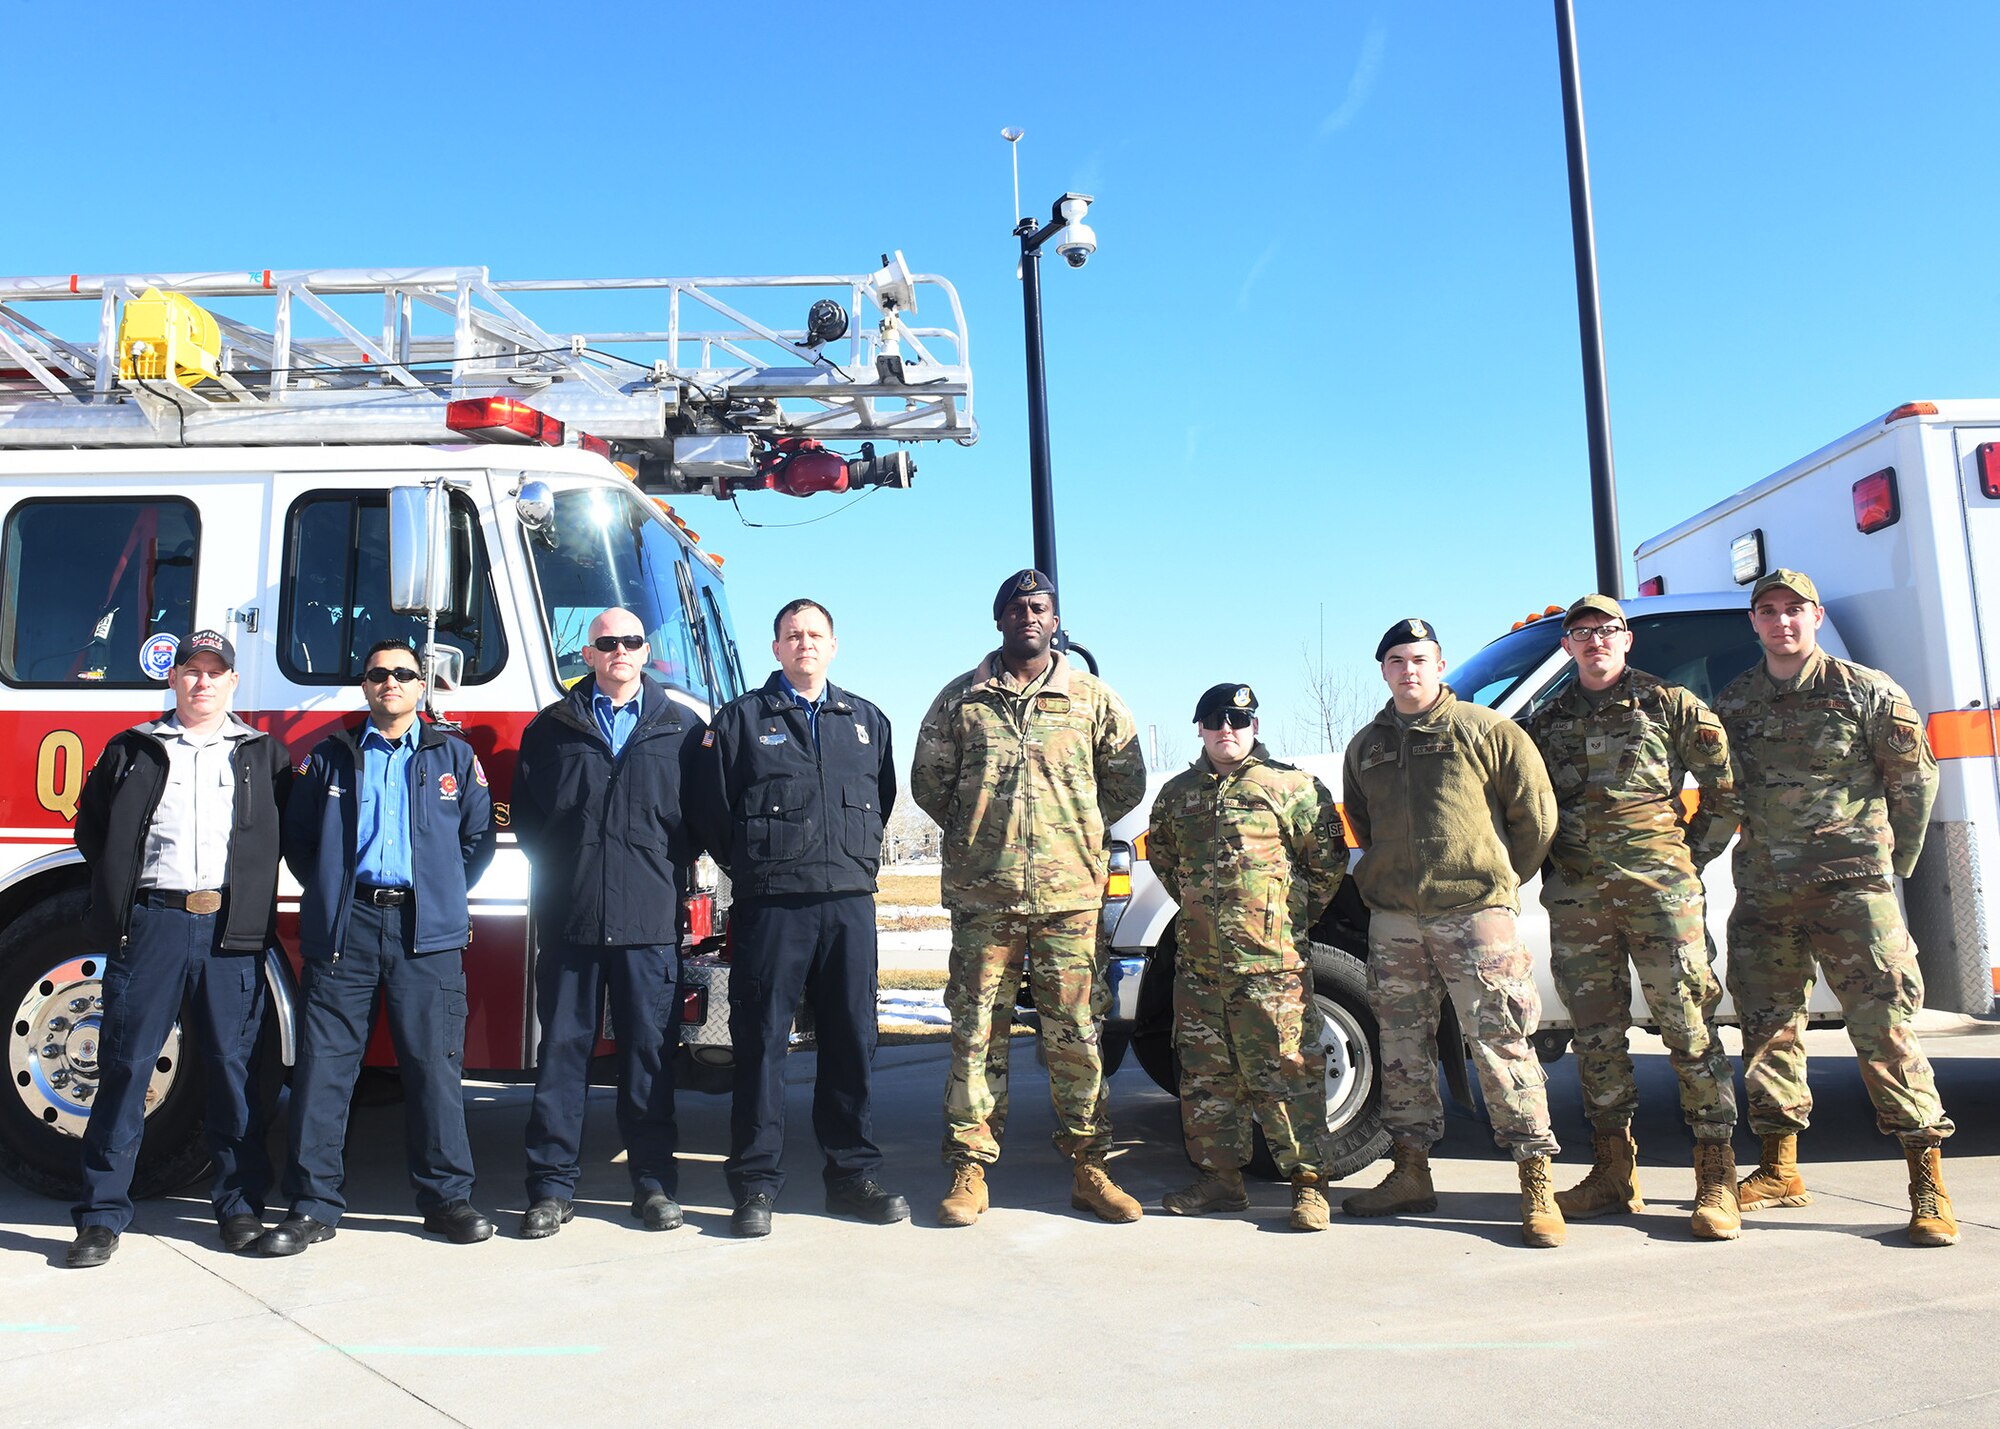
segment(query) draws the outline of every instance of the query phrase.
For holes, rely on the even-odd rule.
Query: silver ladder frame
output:
[[[811,437],[830,442],[976,441],[968,335],[958,293],[942,276],[913,274],[902,292],[881,273],[768,277],[491,280],[485,268],[411,268],[0,277],[0,448],[430,443],[463,439],[445,427],[444,407],[450,400],[511,396],[620,447],[671,458],[673,437],[745,433],[755,438]],[[222,333],[221,375],[196,387],[120,378],[117,345],[121,305],[149,287],[187,296],[214,317]],[[634,303],[664,302],[663,325],[573,332],[529,317],[536,294],[627,292]],[[835,297],[848,317],[848,334],[816,352],[798,331],[763,322],[743,312],[739,293],[797,288],[800,317],[815,297]],[[31,304],[99,304],[95,344],[66,337],[26,313]],[[329,300],[373,296],[383,304],[380,332],[364,332]],[[262,325],[209,306],[215,300],[269,300],[272,316]],[[918,295],[947,305],[949,326],[913,326]],[[449,318],[449,333],[420,333],[418,317]]]

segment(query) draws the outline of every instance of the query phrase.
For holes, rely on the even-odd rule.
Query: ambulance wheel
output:
[[[51,1197],[73,1199],[81,1190],[81,1137],[98,1084],[97,1050],[102,1011],[102,956],[79,950],[78,933],[88,911],[88,891],[71,887],[30,906],[0,933],[0,1012],[6,1016],[6,1090],[0,1093],[0,1173],[26,1188]],[[193,1035],[176,1026],[160,1053],[148,1094],[149,1106],[133,1188],[135,1198],[178,1189],[202,1174],[210,1160],[204,1141],[204,1092],[200,1050]]]
[[[1322,1021],[1322,1042],[1326,1052],[1327,1131],[1325,1145],[1328,1180],[1342,1180],[1386,1154],[1390,1139],[1380,1120],[1379,1039],[1375,1020],[1366,1003],[1366,964],[1342,950],[1315,942],[1312,946],[1314,1005]],[[1151,955],[1142,985],[1131,1045],[1142,1066],[1162,1089],[1178,1094],[1180,1064],[1173,1045],[1171,989],[1176,949],[1171,929]],[[1259,1127],[1250,1172],[1269,1178],[1278,1173]]]

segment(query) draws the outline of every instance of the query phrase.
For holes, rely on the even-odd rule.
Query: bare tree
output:
[[[1323,641],[1317,653],[1310,642],[1301,642],[1301,656],[1305,672],[1303,707],[1291,714],[1290,727],[1293,753],[1341,752],[1353,735],[1373,717],[1379,705],[1380,692],[1352,668],[1335,669],[1326,664]]]

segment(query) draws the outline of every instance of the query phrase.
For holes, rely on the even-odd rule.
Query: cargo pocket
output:
[[[864,783],[853,783],[843,790],[844,815],[843,819],[845,850],[872,875],[879,863],[883,834],[883,821],[875,786]]]
[[[745,822],[745,850],[750,860],[757,863],[787,861],[802,856],[807,842],[807,786],[805,780],[783,779],[767,782],[750,804]]]

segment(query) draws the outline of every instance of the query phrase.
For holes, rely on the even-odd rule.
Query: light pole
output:
[[[1554,0],[1563,105],[1589,453],[1594,536],[1599,590],[1615,599],[1623,596],[1623,570],[1618,528],[1615,485],[1584,125],[1571,0]]]
[[[1096,248],[1095,234],[1083,220],[1093,199],[1088,194],[1064,193],[1052,206],[1050,221],[1040,225],[1031,217],[1023,217],[1013,230],[1021,245],[1020,277],[1023,291],[1032,511],[1035,566],[1061,591],[1057,567],[1039,276],[1041,249],[1054,238],[1057,252],[1073,268],[1082,268]]]

